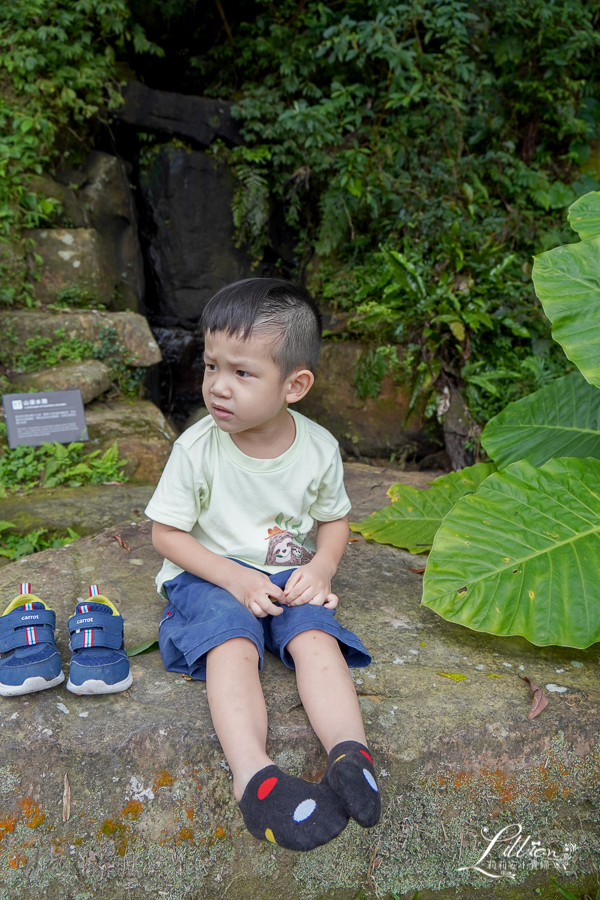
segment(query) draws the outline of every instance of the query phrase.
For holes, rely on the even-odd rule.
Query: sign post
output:
[[[13,449],[19,445],[36,446],[46,443],[69,443],[75,441],[88,441],[88,434],[81,392],[76,390],[5,394],[2,398],[6,424],[9,448]]]

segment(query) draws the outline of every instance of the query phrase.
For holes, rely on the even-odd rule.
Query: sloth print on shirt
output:
[[[300,523],[291,519],[284,520],[284,516],[281,512],[275,519],[276,526],[268,529],[268,536],[265,540],[269,540],[265,561],[265,565],[298,566],[308,563],[315,556],[315,551],[308,549],[303,545],[307,535],[302,535],[299,530]]]

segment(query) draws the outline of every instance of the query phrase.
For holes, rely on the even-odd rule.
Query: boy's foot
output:
[[[270,765],[256,773],[249,782],[239,803],[248,831],[260,840],[268,840],[290,850],[307,851],[326,843],[336,837],[345,827],[348,821],[348,816],[340,799],[327,785],[310,783],[287,774],[274,765]]]
[[[73,693],[89,695],[108,694],[120,692],[129,688],[132,682],[128,658],[124,649],[123,636],[123,618],[110,600],[104,596],[98,594],[98,585],[91,585],[90,590],[90,601],[80,601],[73,616],[68,621],[72,654],[67,689]]]
[[[0,618],[0,696],[17,696],[54,687],[64,680],[59,653],[56,646],[54,634],[56,617],[54,612],[38,597],[30,593],[30,583],[22,583],[20,594],[9,605]]]
[[[345,741],[336,745],[329,754],[328,766],[321,784],[327,784],[342,800],[348,814],[363,827],[373,827],[379,820],[381,812],[381,802],[372,759],[366,747],[355,741]]]

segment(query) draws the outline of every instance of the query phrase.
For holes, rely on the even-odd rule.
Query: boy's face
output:
[[[278,417],[286,416],[286,401],[294,375],[289,376],[282,382],[279,368],[272,358],[272,338],[255,332],[247,341],[225,332],[207,332],[205,336],[205,372],[203,386],[203,397],[207,408],[221,430],[233,434],[251,430],[258,430],[277,421]]]

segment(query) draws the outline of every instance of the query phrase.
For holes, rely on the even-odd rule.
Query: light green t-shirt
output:
[[[337,442],[328,431],[295,411],[289,410],[294,419],[296,430],[294,442],[286,452],[274,459],[259,459],[248,456],[238,449],[229,434],[220,430],[212,418],[207,416],[184,432],[175,443],[156,490],[145,511],[150,519],[191,533],[203,546],[221,556],[234,558],[272,574],[283,568],[294,568],[309,561],[315,549],[307,536],[315,520],[323,522],[338,520],[349,512],[350,504],[343,484],[343,468]],[[156,581],[158,592],[164,595],[163,584],[184,571],[166,559]]]

